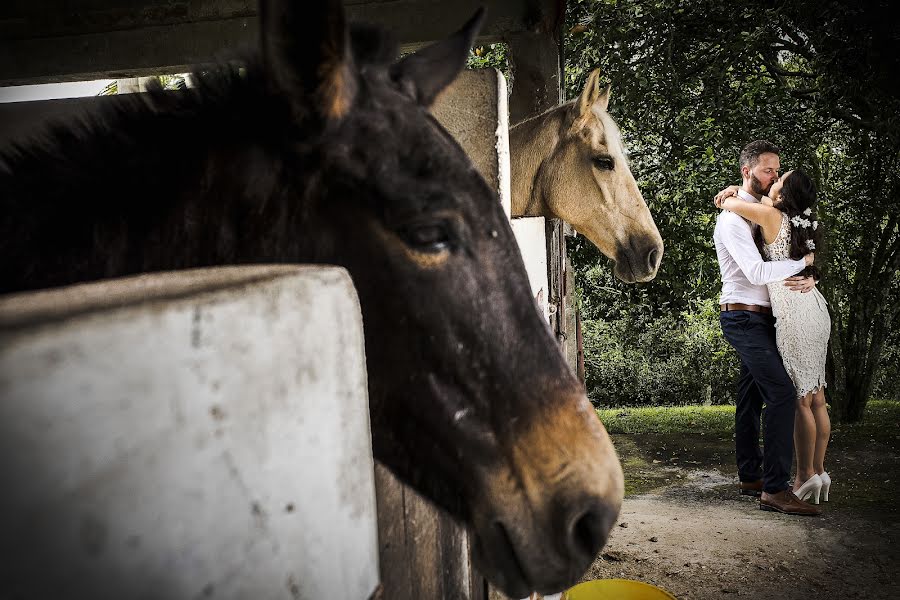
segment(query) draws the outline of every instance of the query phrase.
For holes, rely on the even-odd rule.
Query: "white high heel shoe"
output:
[[[794,493],[799,499],[804,501],[808,498],[812,498],[811,503],[814,504],[819,504],[820,496],[820,492],[823,486],[823,482],[821,478],[818,474],[815,474],[801,485]]]
[[[829,500],[829,491],[831,483],[831,479],[827,472],[822,472],[819,476],[822,482],[821,492],[823,501],[828,502]]]

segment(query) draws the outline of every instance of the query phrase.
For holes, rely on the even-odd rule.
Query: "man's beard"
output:
[[[750,180],[750,191],[755,194],[766,195],[771,188],[772,183],[767,187],[763,188],[761,181],[758,179],[751,173]]]

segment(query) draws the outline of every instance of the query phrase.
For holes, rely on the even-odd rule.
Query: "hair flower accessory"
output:
[[[808,228],[812,226],[815,221],[811,221],[802,217],[798,215],[796,215],[790,219],[791,222],[795,227],[800,228]]]
[[[817,229],[818,225],[818,221],[816,220],[812,222],[812,227],[814,231]]]
[[[815,249],[815,244],[813,240],[809,239],[807,240],[806,241],[806,245],[809,250],[814,251]]]
[[[811,215],[811,208],[807,207],[803,212],[804,215],[809,216]]]

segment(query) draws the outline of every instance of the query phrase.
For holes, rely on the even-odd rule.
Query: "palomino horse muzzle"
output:
[[[620,280],[630,283],[651,281],[655,276],[663,256],[663,246],[660,238],[647,235],[647,236],[629,238],[627,246],[620,243],[616,244],[615,273]]]

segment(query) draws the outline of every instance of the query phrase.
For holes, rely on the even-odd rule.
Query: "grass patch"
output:
[[[867,403],[861,422],[851,424],[847,423],[833,424],[833,433],[840,433],[850,437],[869,438],[881,438],[887,436],[898,436],[900,423],[900,401],[892,400],[873,400]]]
[[[727,436],[733,435],[735,407],[730,405],[717,405],[713,406],[676,406],[597,409],[597,413],[609,432],[613,434],[634,433],[700,433]],[[854,424],[835,424],[834,431],[855,436],[869,436],[880,437],[886,433],[892,436],[900,422],[900,402],[892,400],[870,400],[867,404],[863,420]]]
[[[635,433],[699,433],[731,436],[734,428],[734,406],[726,405],[692,406],[646,407],[604,409],[596,410],[610,434]]]

